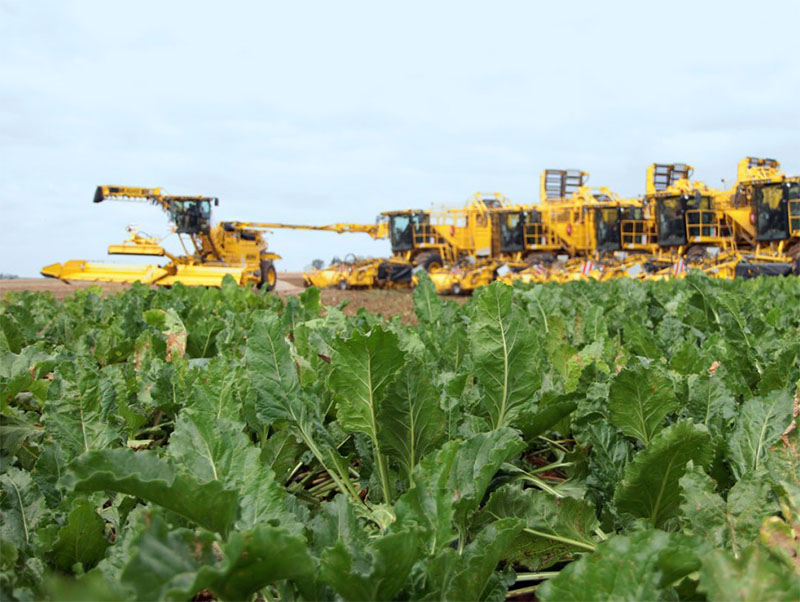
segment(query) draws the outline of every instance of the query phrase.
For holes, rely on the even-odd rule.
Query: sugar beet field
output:
[[[800,409],[800,286],[795,278],[717,281],[695,272],[680,280],[641,282],[626,280],[484,287],[465,303],[438,297],[424,271],[415,292],[392,298],[401,309],[345,306],[313,287],[297,295],[262,293],[225,281],[220,289],[132,287],[115,293],[87,287],[59,300],[49,293],[13,291],[0,302],[0,588],[4,600],[744,600],[800,600],[800,455],[796,423]]]

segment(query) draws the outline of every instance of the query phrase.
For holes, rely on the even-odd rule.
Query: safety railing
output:
[[[656,238],[653,221],[648,220],[620,220],[620,240],[622,249],[631,249],[646,248],[656,243]]]
[[[800,236],[800,199],[790,199],[788,204],[790,228],[790,236]]]
[[[685,214],[686,218],[687,237],[689,242],[711,242],[719,240],[726,236],[728,229],[723,221],[719,219],[717,212],[712,210],[697,209],[693,210],[687,210]]]
[[[524,243],[526,249],[554,249],[558,247],[558,242],[551,230],[542,223],[530,223],[525,225],[524,234]]]

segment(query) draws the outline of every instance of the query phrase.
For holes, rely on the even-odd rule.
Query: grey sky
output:
[[[537,201],[539,172],[547,167],[589,170],[592,185],[606,185],[627,197],[643,193],[646,166],[655,161],[685,161],[695,166],[695,177],[715,186],[734,180],[736,163],[743,155],[778,157],[789,174],[800,174],[800,2],[781,2],[407,2],[391,4],[375,2],[60,2],[0,0],[0,271],[33,277],[43,265],[73,259],[104,259],[107,244],[121,241],[130,222],[159,237],[167,232],[166,216],[153,207],[131,203],[91,203],[96,184],[162,186],[171,193],[219,196],[216,219],[325,223],[336,221],[372,222],[380,210],[462,204],[475,190],[503,192],[517,202]],[[269,236],[271,249],[283,256],[279,269],[301,269],[314,259],[354,253],[387,256],[389,243],[357,235],[279,231]]]

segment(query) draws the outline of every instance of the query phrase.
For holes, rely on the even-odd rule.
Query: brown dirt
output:
[[[6,293],[24,291],[51,292],[57,299],[61,300],[73,294],[76,290],[83,289],[93,286],[100,286],[103,291],[107,293],[114,293],[127,289],[130,285],[117,283],[93,282],[75,282],[68,284],[56,279],[50,278],[21,278],[17,279],[6,279],[0,280],[0,299],[4,298]]]

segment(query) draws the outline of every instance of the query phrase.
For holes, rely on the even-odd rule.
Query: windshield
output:
[[[170,214],[172,219],[176,226],[176,231],[180,234],[195,234],[210,231],[210,222],[211,206],[209,200],[173,200],[170,204]]]
[[[782,240],[789,237],[788,208],[788,202],[792,189],[792,184],[783,184],[777,183],[761,186],[755,190],[755,197],[757,217],[757,240],[762,241]],[[794,184],[795,194],[797,189],[797,184]]]
[[[619,226],[620,210],[617,208],[604,208],[602,209],[596,209],[596,227],[597,251],[604,252],[618,250],[620,249],[620,231]]]
[[[790,222],[790,227],[792,234],[796,236],[800,231],[800,182],[787,183],[789,204]]]
[[[690,236],[694,238],[696,236],[710,237],[715,235],[715,229],[713,225],[715,221],[715,216],[712,210],[712,202],[710,196],[701,196],[700,194],[690,197],[685,197],[685,207],[687,211],[686,218]]]
[[[678,246],[686,244],[687,241],[684,220],[685,210],[685,202],[684,197],[678,196],[676,197],[668,197],[657,201],[658,235],[658,242],[660,246]]]
[[[524,240],[525,214],[521,212],[501,214],[500,219],[501,252],[516,252],[524,250]]]
[[[422,221],[424,221],[424,214],[420,213],[417,214],[406,213],[390,216],[390,235],[393,252],[411,250],[414,246],[414,233]]]

